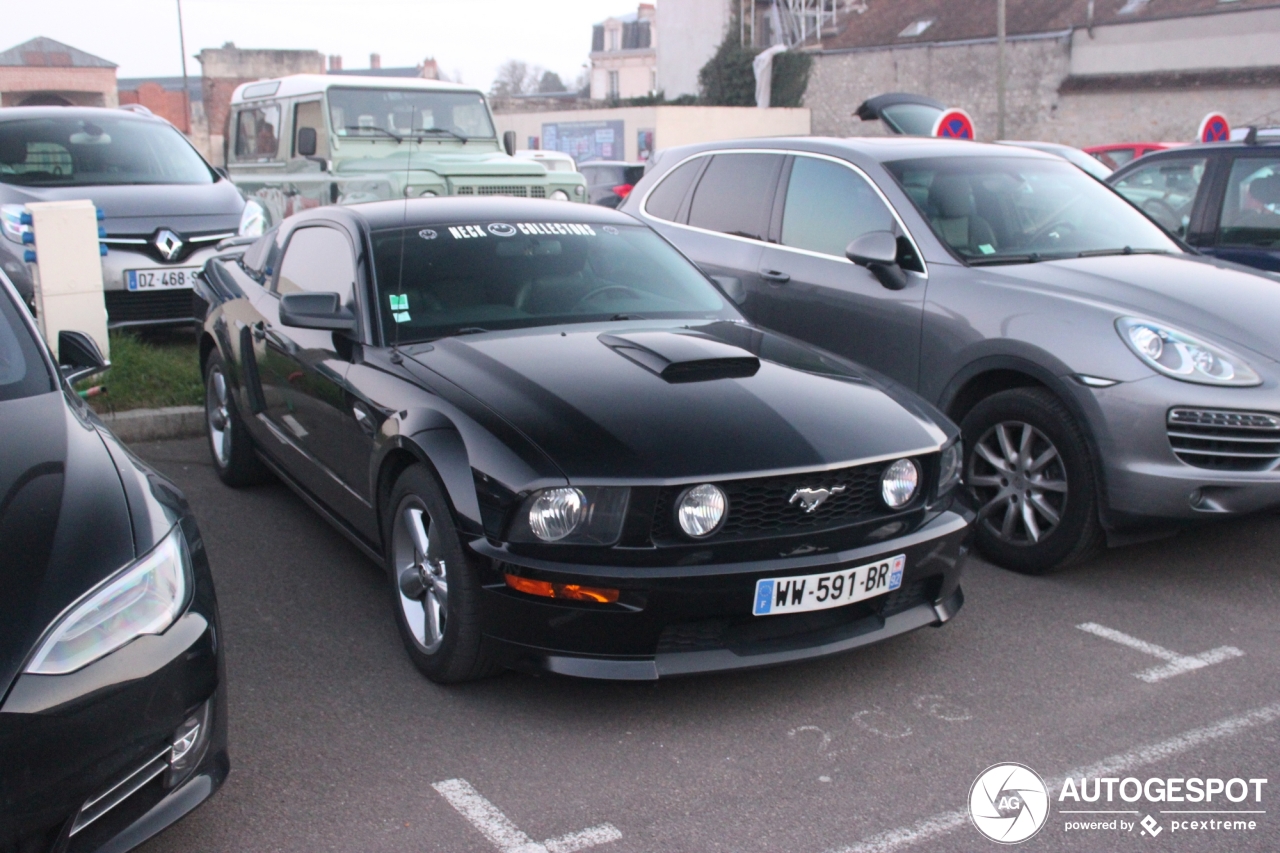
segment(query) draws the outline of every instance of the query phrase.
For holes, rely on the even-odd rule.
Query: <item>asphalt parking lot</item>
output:
[[[1022,577],[972,560],[964,584],[967,603],[954,621],[835,659],[771,670],[644,684],[607,684],[510,673],[482,682],[444,689],[417,675],[399,643],[381,571],[280,484],[234,492],[215,479],[203,440],[138,445],[135,450],[184,488],[200,520],[215,575],[227,648],[233,771],[225,787],[200,809],[144,847],[142,851],[410,851],[464,853],[491,851],[792,851],[796,853],[995,850],[970,824],[964,807],[976,775],[996,762],[1018,761],[1040,772],[1054,792],[1063,776],[1268,778],[1260,803],[1168,806],[1172,809],[1250,809],[1253,831],[1134,830],[1065,831],[1070,803],[1056,803],[1044,829],[1021,848],[1048,851],[1122,850],[1273,851],[1280,848],[1280,815],[1272,804],[1280,779],[1280,516],[1270,515],[1185,532],[1177,538],[1110,551],[1099,560],[1041,579]],[[1116,803],[1112,809],[1143,809],[1117,817],[1133,824],[1160,807]]]

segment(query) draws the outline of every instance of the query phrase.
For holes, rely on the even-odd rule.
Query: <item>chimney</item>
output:
[[[376,53],[370,53],[370,69],[381,69],[381,63],[380,54]]]
[[[430,57],[425,59],[421,67],[419,76],[426,79],[439,80],[440,76],[438,64],[435,59]]]
[[[342,59],[341,55],[330,55],[328,58],[328,69],[331,71],[342,71]]]

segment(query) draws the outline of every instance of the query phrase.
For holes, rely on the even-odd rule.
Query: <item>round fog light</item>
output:
[[[565,201],[569,201],[569,194],[563,190],[555,190],[550,197],[552,200]]]
[[[560,540],[572,533],[584,520],[587,514],[587,502],[584,494],[580,490],[570,487],[547,489],[535,499],[530,509],[528,520],[531,530],[541,540],[551,542]]]
[[[911,459],[900,459],[888,466],[881,478],[882,497],[886,505],[895,510],[909,503],[916,494],[920,478],[918,466]]]
[[[696,538],[707,536],[719,527],[724,518],[728,500],[721,489],[711,484],[704,484],[686,490],[679,499],[677,514],[680,526],[687,535]]]
[[[433,198],[438,197],[438,193],[436,191],[427,189],[421,192],[419,197],[424,198]]]

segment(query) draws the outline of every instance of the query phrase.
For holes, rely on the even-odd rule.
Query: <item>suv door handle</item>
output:
[[[784,284],[790,281],[790,275],[784,272],[773,270],[760,270],[759,273],[763,279],[774,284]]]

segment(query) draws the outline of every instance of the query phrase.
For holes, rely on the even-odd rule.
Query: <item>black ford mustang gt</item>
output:
[[[387,571],[389,593],[408,653],[427,677],[444,682],[474,678],[504,666],[625,680],[768,665],[846,650],[951,618],[962,603],[959,580],[970,513],[956,502],[960,457],[956,428],[918,397],[824,352],[749,325],[718,288],[652,230],[613,210],[552,202],[452,198],[323,208],[297,215],[249,247],[230,250],[207,263],[198,295],[207,303],[201,349],[213,461],[227,484],[248,484],[273,471]]]
[[[0,271],[0,853],[120,853],[138,845],[206,800],[228,775],[226,702],[216,601],[207,557],[194,518],[177,488],[129,454],[73,392],[67,381],[105,366],[95,344],[85,336],[62,331],[58,344],[63,370],[57,369],[11,283]]]

